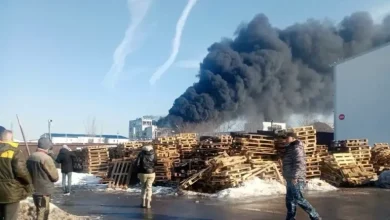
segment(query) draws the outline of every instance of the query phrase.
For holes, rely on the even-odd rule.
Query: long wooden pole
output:
[[[17,119],[21,132],[22,135],[27,149],[28,154],[30,157],[30,150],[26,139],[25,136],[22,126],[19,119],[18,115],[16,115]]]

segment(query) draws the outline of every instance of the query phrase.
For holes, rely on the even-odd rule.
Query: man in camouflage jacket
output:
[[[295,220],[296,212],[296,206],[298,205],[309,215],[311,220],[319,220],[321,219],[319,215],[309,202],[304,198],[303,193],[304,188],[306,183],[306,165],[304,147],[303,143],[299,140],[297,138],[296,134],[292,133],[288,133],[286,136],[286,152],[283,159],[283,175],[286,180],[287,186],[286,200],[287,214],[286,220]]]

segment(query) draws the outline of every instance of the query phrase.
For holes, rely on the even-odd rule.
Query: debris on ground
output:
[[[32,198],[26,198],[28,199],[22,201],[21,200],[18,220],[32,220],[36,218],[36,209],[34,204]],[[72,220],[88,220],[92,219],[90,217],[86,217],[76,216],[68,213],[62,210],[53,204],[51,202],[50,207],[50,214],[49,218],[51,219]]]

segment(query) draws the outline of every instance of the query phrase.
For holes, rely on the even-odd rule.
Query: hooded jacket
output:
[[[156,159],[155,153],[152,146],[144,146],[138,156],[135,162],[137,173],[146,174],[150,174],[155,172],[154,169],[156,161],[157,157]]]
[[[32,193],[32,189],[31,180],[30,176],[26,167],[26,162],[23,154],[18,147],[18,143],[4,143],[0,142],[0,204],[14,203],[24,199]]]
[[[306,164],[305,157],[304,146],[302,142],[298,140],[297,140],[293,142],[292,142],[288,145],[286,147],[285,155],[283,159],[283,175],[286,180],[298,179],[302,179],[302,180],[306,178]]]
[[[65,173],[66,174],[72,172],[73,172],[73,164],[76,157],[74,153],[69,148],[65,147],[63,147],[60,151],[57,157],[56,162],[60,164],[61,164],[61,173]]]

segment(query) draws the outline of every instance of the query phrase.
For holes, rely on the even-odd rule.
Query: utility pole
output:
[[[48,121],[48,129],[49,139],[51,140],[52,139],[51,136],[51,125],[52,121],[50,118]]]

